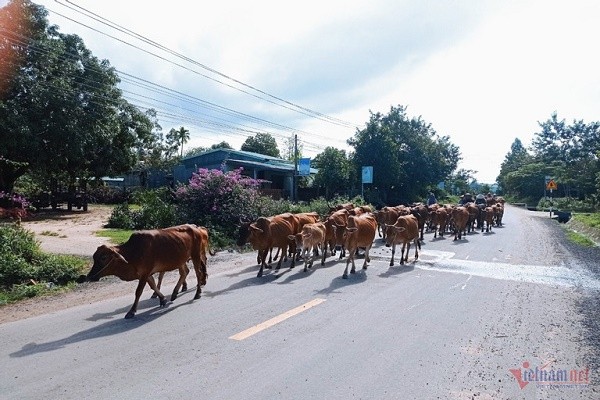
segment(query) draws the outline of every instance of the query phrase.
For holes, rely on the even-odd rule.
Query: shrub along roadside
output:
[[[85,271],[87,263],[85,259],[73,256],[65,255],[48,254],[41,251],[39,245],[35,240],[33,233],[13,224],[0,225],[0,305],[39,295],[63,290],[73,285],[78,276]]]

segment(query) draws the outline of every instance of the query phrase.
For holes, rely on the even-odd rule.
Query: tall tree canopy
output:
[[[347,156],[345,151],[331,147],[327,147],[323,152],[318,154],[312,162],[313,166],[319,170],[314,179],[313,185],[324,190],[326,199],[330,199],[337,193],[342,194],[350,187],[350,171],[352,167],[351,163]]]
[[[531,156],[524,148],[519,140],[514,142],[502,165],[500,173],[497,179],[505,193],[520,199],[535,202],[544,195],[544,188],[545,176],[552,176],[558,184],[557,196],[577,197],[582,199],[600,195],[600,181],[596,180],[600,177],[600,122],[585,123],[581,120],[574,120],[570,125],[563,119],[559,119],[555,111],[547,121],[538,122],[540,129],[534,136],[531,146]]]
[[[514,172],[533,161],[533,157],[529,154],[527,150],[523,145],[520,139],[516,138],[511,146],[511,150],[506,155],[501,165],[499,176],[497,177],[497,181],[505,193],[510,191],[510,185],[507,186],[507,183],[505,179],[509,173]]]
[[[46,9],[27,0],[13,0],[0,10],[0,115],[0,158],[9,161],[0,163],[0,190],[10,191],[18,177],[28,171],[38,177],[58,178],[72,185],[78,177],[83,179],[128,171],[137,161],[136,147],[150,145],[157,139],[153,131],[157,126],[148,117],[123,99],[117,86],[119,79],[109,62],[95,58],[78,36],[59,33],[57,27],[48,25]]]
[[[353,138],[349,139],[348,143],[355,148],[353,163],[359,177],[361,166],[373,166],[373,187],[377,189],[381,202],[390,204],[417,200],[425,195],[430,187],[446,179],[456,168],[461,157],[458,147],[450,142],[449,137],[439,137],[430,125],[421,119],[407,116],[405,106],[391,107],[389,114],[372,113],[365,129],[357,131]]]
[[[247,151],[266,155],[274,157],[281,157],[276,141],[273,136],[267,133],[258,133],[254,136],[248,137],[241,147],[241,151]]]

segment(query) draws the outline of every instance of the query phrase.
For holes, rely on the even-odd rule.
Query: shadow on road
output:
[[[163,315],[181,306],[194,303],[193,297],[186,302],[174,304],[169,301],[165,307],[154,307],[142,312],[138,312],[134,318],[127,320],[123,318],[113,319],[101,324],[74,334],[66,338],[44,343],[29,343],[23,346],[21,350],[10,354],[10,357],[17,358],[60,349],[68,345],[88,340],[121,334],[136,329],[153,321]],[[97,320],[110,317],[109,315],[124,314],[130,307],[128,306],[106,314],[97,314],[90,320]],[[156,299],[148,299],[140,302],[140,306],[150,304],[155,305]]]

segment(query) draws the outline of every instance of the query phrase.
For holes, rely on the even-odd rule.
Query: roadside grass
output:
[[[77,283],[72,282],[62,285],[56,285],[51,282],[45,282],[37,283],[31,282],[27,284],[14,285],[9,289],[0,289],[0,306],[20,301],[29,298],[53,295],[67,292],[74,289]]]
[[[587,226],[591,228],[598,229],[600,229],[600,213],[578,213],[573,215],[573,219],[582,223]]]
[[[600,213],[573,213],[571,221],[565,227],[566,235],[569,241],[584,247],[594,247],[600,238]]]
[[[125,229],[104,229],[95,233],[97,236],[104,237],[108,238],[111,242],[117,245],[124,243],[128,240],[131,235],[133,231]]]
[[[566,232],[567,239],[572,242],[581,246],[588,247],[594,247],[595,243],[586,236],[582,234],[569,229],[567,229]]]

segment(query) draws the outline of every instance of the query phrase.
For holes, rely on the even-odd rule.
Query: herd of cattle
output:
[[[299,213],[286,213],[268,217],[260,217],[253,221],[241,222],[238,231],[237,246],[245,246],[248,242],[257,253],[257,262],[260,266],[257,277],[261,277],[265,268],[269,268],[272,262],[277,261],[276,270],[289,259],[291,268],[302,258],[305,270],[311,268],[316,257],[324,264],[328,255],[335,256],[339,251],[339,260],[347,256],[343,278],[347,278],[349,265],[353,264],[350,273],[355,273],[355,258],[360,248],[364,253],[364,262],[362,268],[366,269],[370,261],[369,253],[377,234],[393,249],[389,266],[394,266],[396,246],[402,244],[400,264],[407,262],[411,244],[415,247],[414,258],[418,260],[420,245],[425,230],[434,231],[434,237],[454,234],[454,240],[461,240],[463,234],[476,229],[488,232],[495,226],[501,226],[504,209],[504,199],[500,198],[487,198],[487,204],[467,203],[463,205],[435,204],[427,206],[419,202],[409,206],[401,205],[374,210],[367,206],[355,206],[350,203],[333,206],[327,216],[320,216],[317,212]],[[166,302],[165,297],[160,291],[160,284],[165,271],[179,270],[180,276],[170,299],[176,299],[180,289],[187,290],[186,279],[189,272],[187,261],[192,260],[198,283],[195,298],[200,298],[202,286],[207,282],[207,252],[214,255],[209,248],[209,234],[206,228],[189,224],[162,229],[134,232],[125,244],[114,246],[101,245],[93,255],[94,264],[87,276],[81,276],[79,282],[96,281],[105,276],[114,275],[125,281],[139,280],[135,295],[135,301],[124,318],[134,317],[145,284],[149,284],[163,306]],[[159,272],[159,280],[157,285],[154,275]]]

